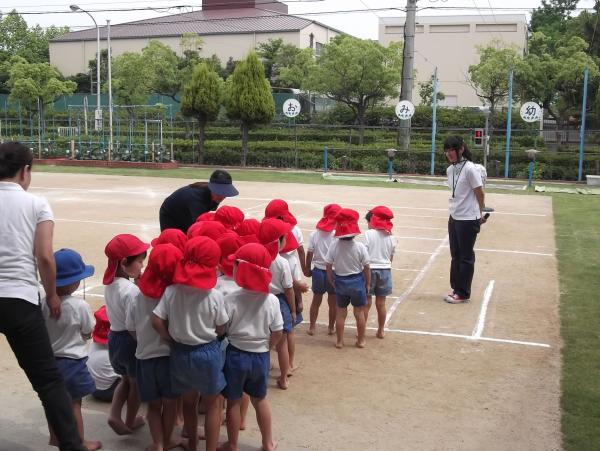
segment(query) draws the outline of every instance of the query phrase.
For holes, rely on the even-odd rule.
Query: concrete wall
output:
[[[522,51],[527,46],[527,24],[525,15],[497,15],[417,17],[415,40],[415,55],[414,66],[417,72],[415,85],[413,89],[413,102],[418,105],[421,101],[418,95],[419,83],[428,81],[433,73],[436,65],[438,69],[439,90],[445,94],[446,98],[442,105],[451,106],[473,106],[483,104],[468,82],[468,67],[479,62],[477,46],[485,46],[495,40],[502,42],[505,46],[513,45]],[[403,41],[405,17],[391,18],[380,18],[379,25],[379,42],[383,45],[387,45],[391,42]]]
[[[325,44],[331,38],[339,33],[317,24],[312,24],[300,31],[276,33],[227,34],[202,36],[203,42],[201,53],[205,58],[214,54],[218,55],[224,65],[231,56],[235,61],[243,58],[260,43],[273,39],[281,38],[284,42],[303,48],[310,47],[310,34],[314,34],[314,42]],[[97,44],[94,39],[93,41],[55,42],[50,43],[50,63],[58,68],[61,73],[65,76],[86,72],[89,60],[95,59]],[[151,38],[140,38],[136,39],[111,39],[113,58],[125,52],[141,52],[143,48],[147,46]],[[178,55],[182,55],[181,37],[161,37],[156,39],[172,48]],[[105,40],[101,40],[101,49],[106,49],[107,45]]]

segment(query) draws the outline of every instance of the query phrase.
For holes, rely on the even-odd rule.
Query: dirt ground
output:
[[[486,203],[497,210],[483,228],[476,245],[477,262],[471,303],[463,305],[448,305],[441,300],[448,288],[449,253],[446,230],[448,192],[436,191],[332,186],[238,182],[239,196],[225,201],[260,219],[267,202],[274,197],[286,199],[307,239],[326,203],[336,202],[365,214],[367,208],[384,203],[395,211],[394,230],[398,243],[394,266],[394,294],[388,298],[388,331],[385,340],[378,340],[370,328],[365,350],[353,347],[355,330],[346,329],[346,347],[339,351],[321,323],[315,336],[307,336],[305,323],[297,329],[297,361],[301,367],[290,380],[289,391],[276,389],[277,367],[272,373],[268,395],[273,409],[274,434],[280,450],[560,450],[560,339],[558,311],[559,293],[551,198],[490,193]],[[132,233],[147,241],[158,234],[158,208],[166,195],[188,182],[178,179],[34,173],[31,192],[47,197],[56,215],[55,248],[69,247],[79,251],[87,262],[96,266],[96,274],[86,282],[87,299],[94,309],[103,304],[101,278],[105,266],[104,245],[116,233]],[[53,449],[46,446],[47,431],[41,406],[5,341],[0,336],[0,406],[0,449],[14,451]],[[87,437],[101,440],[106,450],[140,450],[150,442],[147,427],[127,438],[115,436],[106,424],[107,406],[88,399],[83,401]],[[240,434],[241,450],[259,450],[260,436],[250,408],[248,429]],[[326,322],[327,310],[325,301],[318,320]],[[372,310],[369,325],[374,328],[376,319]],[[311,297],[305,297],[306,315]],[[220,436],[227,437],[223,426]]]

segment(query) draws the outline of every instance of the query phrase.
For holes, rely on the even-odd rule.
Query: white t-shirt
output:
[[[227,327],[227,336],[230,344],[243,351],[259,353],[269,351],[269,341],[271,333],[283,329],[283,321],[277,297],[273,295],[249,290],[243,288],[226,296],[224,301],[229,321]]]
[[[331,245],[325,258],[326,263],[332,264],[336,275],[343,276],[356,274],[362,272],[365,266],[369,264],[369,256],[366,246],[362,243],[353,240],[347,240],[337,239]]]
[[[368,250],[370,266],[371,269],[387,269],[391,268],[391,264],[395,249],[396,243],[396,239],[385,231],[373,229],[369,229],[364,234],[364,243]]]
[[[90,345],[88,359],[86,363],[89,371],[95,383],[97,390],[105,390],[111,387],[112,385],[119,377],[115,372],[109,359],[109,355],[108,346],[93,342]]]
[[[316,268],[324,270],[326,269],[325,257],[331,245],[335,240],[333,231],[329,232],[317,229],[310,234],[307,252],[313,252],[312,263]]]
[[[302,277],[302,272],[300,266],[299,257],[295,251],[292,253],[281,253],[280,255],[288,262],[293,280],[299,281]]]
[[[285,289],[291,288],[293,285],[293,281],[290,267],[288,262],[285,258],[278,254],[269,267],[272,274],[272,279],[269,285],[269,292],[276,295],[279,294],[284,293]]]
[[[154,311],[157,316],[168,321],[168,329],[171,336],[177,342],[189,345],[196,345],[210,343],[217,338],[215,327],[226,324],[229,319],[225,310],[223,300],[223,295],[215,289],[207,290],[201,290],[186,285],[176,284],[168,287]]]
[[[170,356],[170,351],[169,343],[160,337],[158,333],[154,328],[152,324],[153,311],[158,304],[159,300],[147,297],[140,292],[128,305],[126,322],[127,330],[131,331],[135,331],[137,344],[135,354],[136,358],[142,360],[159,357]]]
[[[234,291],[235,291],[241,288],[236,284],[235,280],[223,274],[217,278],[217,283],[215,289],[220,292],[224,296],[226,296]]]
[[[61,314],[58,320],[51,318],[49,309],[45,301],[42,304],[42,309],[53,352],[56,357],[64,357],[74,359],[80,359],[87,356],[87,349],[86,345],[88,338],[91,334],[95,324],[95,320],[92,314],[90,306],[83,299],[72,296],[61,296]]]
[[[299,225],[294,225],[291,230],[297,241],[299,246],[303,246],[303,234],[301,230],[298,226]]]
[[[449,211],[453,219],[460,220],[473,220],[481,218],[480,208],[473,190],[483,185],[480,171],[475,167],[474,163],[467,161],[447,167],[448,185],[451,191],[455,194],[449,198]]]
[[[53,214],[46,200],[28,193],[18,184],[11,182],[0,182],[0,297],[22,299],[37,305],[39,301],[39,284],[37,274],[37,267],[34,255],[34,240],[36,228],[39,223],[46,221],[53,221]]]
[[[127,279],[120,277],[115,277],[112,283],[105,287],[105,294],[106,312],[111,325],[110,329],[115,332],[127,330],[126,320],[128,304],[134,300],[139,293],[139,288],[132,282]]]

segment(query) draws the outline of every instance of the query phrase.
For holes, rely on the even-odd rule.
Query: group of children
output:
[[[96,314],[96,326],[88,303],[75,295],[81,281],[93,274],[94,268],[85,264],[77,252],[66,248],[56,252],[57,290],[62,302],[62,315],[57,321],[46,312],[45,317],[56,360],[73,400],[73,407],[82,438],[81,398],[89,394],[99,397],[109,391],[114,392],[107,424],[118,434],[129,434],[146,423],[138,414],[141,402],[148,403],[147,418],[152,440],[149,450],[162,450],[184,445],[192,451],[198,447],[198,408],[200,396],[206,413],[203,434],[207,450],[235,450],[249,403],[253,404],[265,451],[275,448],[271,425],[271,409],[266,398],[271,349],[276,349],[280,371],[276,384],[283,390],[288,388],[288,378],[296,368],[294,328],[303,321],[302,294],[310,289],[301,276],[312,277],[313,298],[310,309],[308,334],[315,335],[319,307],[326,292],[329,306],[329,334],[337,333],[336,347],[342,348],[347,306],[352,303],[358,331],[356,347],[364,348],[366,323],[373,294],[376,302],[378,321],[377,337],[383,338],[386,314],[385,299],[392,291],[391,263],[396,243],[391,234],[393,213],[385,206],[374,207],[366,215],[369,228],[362,243],[353,239],[360,233],[358,212],[333,204],[325,206],[323,216],[310,236],[306,255],[304,250],[302,233],[286,202],[277,198],[267,205],[263,221],[245,218],[240,209],[228,205],[201,215],[185,234],[178,229],[166,229],[149,244],[130,234],[116,235],[105,247],[108,264],[103,277],[106,304]],[[94,343],[107,346],[111,366],[120,377],[108,387],[97,387],[86,364],[88,354],[86,343],[94,331]],[[226,402],[227,442],[219,446],[218,441],[224,406],[223,398]],[[184,438],[174,436],[174,427],[181,414]],[[88,450],[100,449],[99,441],[85,440]],[[56,443],[51,430],[50,444]],[[150,247],[146,269],[142,271]],[[111,329],[106,338],[107,323]]]

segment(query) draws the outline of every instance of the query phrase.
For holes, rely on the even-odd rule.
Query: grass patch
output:
[[[600,286],[600,196],[584,196],[553,194],[553,200],[561,293],[560,300],[561,334],[564,342],[563,355],[562,386],[561,404],[562,408],[562,430],[565,450],[597,450],[600,443],[600,306],[599,298]]]

